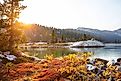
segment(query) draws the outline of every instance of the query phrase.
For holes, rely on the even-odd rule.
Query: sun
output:
[[[28,1],[25,0],[23,4],[24,5],[28,7],[26,8],[22,11],[21,11],[18,21],[21,22],[25,23],[26,24],[34,23],[34,21],[33,12],[31,11],[35,11],[31,8],[32,2],[32,0]]]
[[[29,16],[31,12],[26,9],[25,10],[21,12],[19,19],[19,21],[25,23],[25,24],[29,24],[35,22],[31,19],[35,19],[31,16]]]
[[[31,20],[23,16],[20,16],[19,21],[20,22],[27,24],[33,23],[31,21]]]

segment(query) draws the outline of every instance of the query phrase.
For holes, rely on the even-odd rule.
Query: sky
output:
[[[25,23],[35,23],[46,26],[64,29],[67,28],[72,28],[74,29],[79,27],[83,27],[95,29],[106,30],[115,30],[119,28],[121,28],[121,0],[26,0],[22,3],[25,5],[27,5],[27,8],[21,13],[19,21],[21,21]]]

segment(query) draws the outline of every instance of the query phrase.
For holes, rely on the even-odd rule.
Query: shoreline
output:
[[[35,60],[35,58],[29,56],[29,57],[24,54],[22,54],[23,57],[25,57],[20,59],[20,60],[24,59],[22,63],[22,60],[20,63],[14,64],[13,65],[12,61],[9,62],[4,65],[0,66],[0,76],[3,80],[8,81],[4,79],[8,79],[10,81],[22,81],[31,79],[29,80],[32,81],[51,81],[49,80],[56,81],[54,80],[59,81],[62,79],[63,81],[80,80],[86,80],[84,81],[91,80],[101,80],[101,76],[96,76],[102,74],[103,78],[104,76],[105,78],[102,79],[108,80],[109,77],[106,76],[109,75],[110,75],[110,69],[108,73],[109,74],[104,75],[105,71],[108,71],[108,69],[112,68],[111,71],[116,71],[117,73],[115,74],[119,76],[115,76],[115,79],[120,80],[120,79],[121,67],[120,69],[116,66],[121,66],[121,58],[118,60],[120,64],[116,63],[116,65],[112,64],[107,65],[108,63],[108,61],[103,59],[98,58],[94,59],[89,59],[91,53],[87,52],[84,53],[80,55],[76,54],[70,54],[66,56],[64,56],[60,58],[54,58],[51,54],[50,56],[46,56],[46,59],[43,59]],[[25,60],[26,57],[26,60],[31,60],[30,62]],[[85,77],[86,78],[79,77],[81,76]],[[99,73],[97,72],[98,70],[99,72]],[[113,77],[113,75],[110,76]],[[18,61],[17,59],[16,61]],[[75,79],[74,77],[75,75]]]

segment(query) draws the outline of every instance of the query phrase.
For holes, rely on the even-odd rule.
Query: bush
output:
[[[96,68],[92,70],[88,70],[87,66],[89,59],[90,53],[85,53],[81,54],[70,54],[67,56],[66,56],[59,58],[55,58],[51,55],[45,57],[48,58],[38,62],[33,62],[31,63],[27,61],[26,63],[21,63],[14,66],[14,68],[10,69],[9,77],[11,77],[11,80],[14,81],[24,81],[25,79],[35,81],[66,81],[66,80],[73,81],[103,81],[107,80],[106,81],[110,79],[115,81],[120,80],[121,76],[121,72],[116,69],[116,66],[111,66],[113,65],[108,66],[107,65],[105,69],[101,69],[100,67],[105,67],[102,61],[96,61],[94,65]]]

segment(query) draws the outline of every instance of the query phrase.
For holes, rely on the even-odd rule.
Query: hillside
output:
[[[32,42],[43,41],[48,42],[48,43],[53,41],[54,42],[70,42],[74,41],[87,40],[93,38],[95,38],[97,40],[108,43],[115,43],[113,42],[117,43],[121,42],[121,29],[116,30],[112,31],[103,30],[93,29],[81,27],[79,27],[76,29],[58,29],[51,27],[47,27],[40,25],[36,24],[32,24],[30,25],[25,25],[27,26],[26,29],[23,29],[28,40],[28,42]]]
[[[72,29],[58,29],[51,27],[47,27],[40,25],[34,24],[30,24],[32,25],[22,25],[26,27],[23,28],[23,30],[28,40],[28,42],[33,42],[44,41],[49,43],[53,41],[54,42],[69,42],[70,40],[70,42],[74,41],[78,41],[82,39],[83,38],[81,38],[83,34],[81,34],[81,33],[76,31]]]

